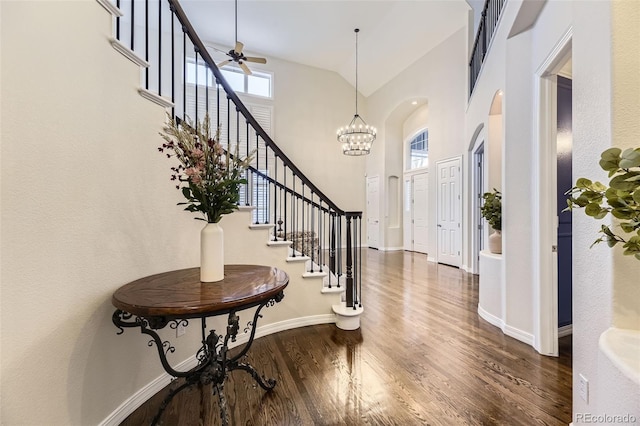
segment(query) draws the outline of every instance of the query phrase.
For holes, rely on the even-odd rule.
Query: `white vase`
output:
[[[488,241],[489,249],[491,253],[497,254],[501,254],[502,252],[502,244],[501,231],[497,230],[493,230],[495,231],[489,236]]]
[[[224,238],[223,229],[216,223],[208,223],[201,231],[200,270],[200,278],[201,282],[216,282],[224,279]]]

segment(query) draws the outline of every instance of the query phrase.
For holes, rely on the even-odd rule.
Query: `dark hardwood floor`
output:
[[[381,252],[371,249],[363,251],[363,304],[365,308],[360,330],[347,332],[330,325],[309,326],[256,339],[247,360],[268,377],[275,377],[278,383],[273,391],[265,392],[243,371],[235,371],[230,374],[225,390],[232,425],[568,425],[571,421],[572,379],[571,335],[560,340],[560,358],[540,356],[529,346],[505,335],[497,328],[480,319],[477,313],[478,293],[478,278],[451,267],[427,262],[425,255],[406,252]],[[162,425],[220,425],[217,397],[211,395],[210,387],[195,387],[181,392],[169,405],[163,416]],[[127,426],[149,424],[167,390],[165,389],[147,402],[121,424]]]

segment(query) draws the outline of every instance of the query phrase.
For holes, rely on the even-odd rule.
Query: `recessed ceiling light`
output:
[[[418,102],[414,100],[414,101],[411,102],[412,105],[417,105],[418,103]]]

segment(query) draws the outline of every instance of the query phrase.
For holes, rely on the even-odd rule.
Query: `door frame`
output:
[[[538,177],[534,179],[533,198],[539,209],[534,213],[533,230],[533,264],[538,266],[533,268],[534,324],[534,348],[543,355],[558,356],[558,275],[557,253],[553,252],[553,246],[557,246],[557,209],[555,196],[552,201],[546,194],[557,192],[557,143],[556,139],[557,119],[557,74],[571,54],[573,30],[570,26],[535,72],[535,91],[534,142],[534,159]]]
[[[435,243],[436,247],[436,254],[435,258],[437,263],[439,263],[440,246],[439,241],[440,241],[439,234],[437,227],[439,219],[440,205],[440,181],[439,166],[440,164],[452,161],[457,160],[459,165],[459,188],[458,207],[460,224],[456,242],[460,248],[458,258],[459,256],[459,268],[463,270],[462,253],[464,252],[463,243],[462,227],[463,217],[463,199],[462,199],[464,180],[464,176],[462,164],[463,164],[463,156],[455,156],[437,161],[435,169],[436,171],[436,210],[435,219],[436,229],[435,231],[436,239]]]
[[[365,184],[366,192],[366,200],[365,200],[367,207],[366,216],[365,216],[367,235],[367,247],[378,249],[380,249],[381,241],[381,235],[380,228],[381,230],[380,215],[380,193],[381,195],[380,184],[381,180],[379,175],[375,175],[371,176],[367,176]],[[378,224],[377,243],[377,247],[371,247],[369,244],[370,231],[369,224],[369,216],[371,211],[377,211]],[[370,209],[369,204],[369,179],[378,179],[378,205],[373,207],[373,209]]]
[[[483,128],[476,138],[470,155],[472,184],[471,199],[471,226],[470,239],[471,251],[470,272],[474,274],[479,274],[479,256],[480,252],[483,248],[482,243],[488,241],[488,229],[485,229],[480,210],[481,203],[480,198],[483,193],[487,191],[488,171],[486,164],[485,137]],[[477,157],[481,151],[483,155],[482,177],[478,180],[478,170]],[[482,232],[482,239],[478,236]]]

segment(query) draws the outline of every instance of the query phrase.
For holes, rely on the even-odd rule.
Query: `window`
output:
[[[272,98],[272,74],[264,72],[252,71],[252,75],[247,75],[239,68],[227,66],[220,71],[231,87],[235,92],[268,98]],[[197,81],[198,85],[213,87],[213,73],[209,71],[204,63],[200,63],[196,66],[195,62],[191,59],[187,64],[187,71],[186,80],[188,84],[195,84],[197,75]]]
[[[219,121],[220,129],[220,143],[227,149],[227,141],[231,141],[233,147],[238,142],[241,154],[245,154],[258,148],[261,153],[265,153],[265,143],[263,139],[256,140],[255,132],[246,126],[243,119],[234,111],[233,106],[224,98],[224,90],[220,87],[222,95],[219,105],[216,90],[213,85],[213,74],[207,70],[204,64],[187,63],[186,108],[185,112],[188,117],[196,117],[203,118],[205,111],[209,112],[212,122]],[[270,189],[268,181],[255,173],[247,172],[246,176],[248,183],[240,186],[240,205],[252,204],[257,207],[253,210],[253,217],[254,223],[264,223],[270,219],[269,212]],[[272,123],[273,107],[269,105],[263,105],[244,103],[248,110],[268,135],[273,136],[273,128]],[[260,165],[255,157],[252,166],[259,169],[262,173],[268,176],[268,172],[263,168],[272,169],[275,163],[273,151],[269,150],[268,158],[260,157]],[[237,85],[246,81],[244,73],[235,73],[228,81],[235,91]],[[233,110],[230,121],[228,115],[228,107]],[[207,96],[205,83],[211,88]],[[196,88],[198,94],[196,103]]]
[[[426,167],[428,166],[428,130],[425,130],[414,137],[409,143],[409,154],[408,169],[414,169]]]

